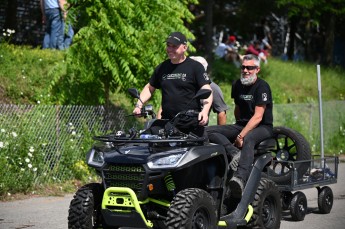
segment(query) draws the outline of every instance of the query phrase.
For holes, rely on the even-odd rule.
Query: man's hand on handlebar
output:
[[[141,110],[143,110],[138,106],[137,105],[133,111],[133,113],[136,117],[137,116],[141,114]]]
[[[199,113],[198,117],[199,123],[199,125],[203,126],[207,125],[208,121],[208,112],[207,112],[203,110]]]

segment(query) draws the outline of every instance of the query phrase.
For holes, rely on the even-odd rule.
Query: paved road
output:
[[[0,202],[0,229],[55,229],[67,229],[67,219],[69,203],[74,195],[67,195],[63,197],[41,197],[9,202]],[[296,222],[291,221],[288,212],[283,212],[283,219],[281,225],[281,229],[294,229],[298,228],[309,229],[323,229],[328,228],[337,229],[341,229],[345,228],[345,176],[345,163],[340,163],[338,173],[339,175],[337,183],[330,185],[334,195],[334,204],[330,214],[322,215],[317,213],[317,190],[314,188],[303,190],[307,197],[308,201],[308,208],[309,212],[305,217],[304,221]]]

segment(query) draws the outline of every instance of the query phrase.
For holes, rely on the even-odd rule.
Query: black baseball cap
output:
[[[174,32],[170,34],[166,40],[166,42],[168,42],[174,44],[174,45],[187,44],[187,40],[185,36],[186,35],[184,35],[180,32]]]

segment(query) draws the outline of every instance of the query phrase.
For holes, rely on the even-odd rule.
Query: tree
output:
[[[303,17],[311,19],[316,20],[325,28],[325,34],[328,34],[325,38],[325,42],[324,49],[325,47],[324,63],[327,65],[331,65],[333,62],[333,52],[335,31],[335,27],[337,16],[341,16],[345,15],[345,2],[342,0],[277,0],[278,6],[285,7],[289,7],[289,16],[292,18],[296,18],[296,16]]]
[[[156,65],[165,59],[165,40],[170,32],[181,31],[190,39],[194,39],[193,34],[184,26],[184,22],[192,22],[193,16],[188,9],[188,3],[197,3],[197,0],[161,0],[153,1],[131,0],[70,0],[71,7],[69,15],[77,17],[79,30],[75,36],[72,45],[69,49],[67,54],[68,74],[55,80],[55,91],[59,90],[63,103],[74,104],[82,103],[87,100],[94,104],[108,104],[110,92],[120,91],[124,92],[130,87],[136,87],[141,88],[146,84]],[[61,91],[61,84],[65,89]]]

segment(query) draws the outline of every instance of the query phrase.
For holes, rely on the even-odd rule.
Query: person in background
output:
[[[269,84],[265,81],[257,76],[260,70],[260,63],[259,59],[256,55],[250,54],[243,57],[241,69],[241,77],[233,83],[232,88],[231,97],[234,99],[235,105],[234,113],[236,120],[235,124],[219,126],[209,126],[206,129],[210,142],[220,144],[225,147],[227,154],[231,161],[229,164],[231,169],[235,171],[233,176],[229,182],[231,192],[234,197],[241,197],[247,180],[249,176],[254,158],[254,146],[265,139],[270,138],[273,134],[273,115],[272,111],[273,107],[271,90]]]
[[[261,46],[261,41],[257,40],[256,40],[251,44],[249,45],[246,51],[246,54],[252,54],[258,56],[260,61],[263,61],[266,65],[267,63],[267,54],[266,50],[262,49]]]
[[[223,42],[220,43],[217,47],[215,51],[215,54],[217,58],[223,59],[230,62],[234,63],[236,67],[239,67],[240,63],[239,60],[240,62],[241,57],[238,52],[238,44],[235,36],[232,35],[228,37],[225,43]]]
[[[200,101],[192,99],[200,89],[207,89],[211,90],[209,77],[202,64],[186,56],[185,53],[188,49],[186,36],[179,32],[172,32],[166,40],[166,51],[169,58],[157,66],[149,81],[140,94],[140,100],[137,101],[133,114],[140,114],[143,103],[149,100],[156,89],[160,89],[162,93],[162,107],[161,118],[166,119],[173,119],[179,112],[187,110],[194,110],[199,112],[198,117],[198,122],[199,126],[205,126],[208,122],[208,116],[213,98],[212,93],[208,98],[203,100],[203,105]]]
[[[67,16],[67,12],[68,4],[66,0],[40,0],[40,3],[42,15],[42,24],[46,24],[45,33],[43,41],[42,48],[45,49],[49,48],[52,49],[57,49],[62,50],[68,47],[71,43],[72,37],[73,39],[74,32],[71,26],[69,24],[68,31],[65,38],[65,30],[64,32],[65,25],[65,21]]]
[[[67,48],[71,46],[73,39],[74,35],[74,31],[72,25],[70,24],[66,25],[68,26],[67,33],[65,33],[64,38],[64,48]]]
[[[212,82],[211,82],[210,86],[211,86],[213,97],[212,107],[211,107],[214,113],[217,113],[217,124],[220,125],[225,125],[227,116],[226,112],[229,108],[226,103],[225,103],[223,94],[220,88],[216,83]],[[199,62],[204,66],[205,70],[206,72],[207,70],[208,64],[205,58],[204,58],[200,56],[190,56],[190,58],[195,60]],[[156,117],[161,120],[161,114],[162,108],[160,107]]]

